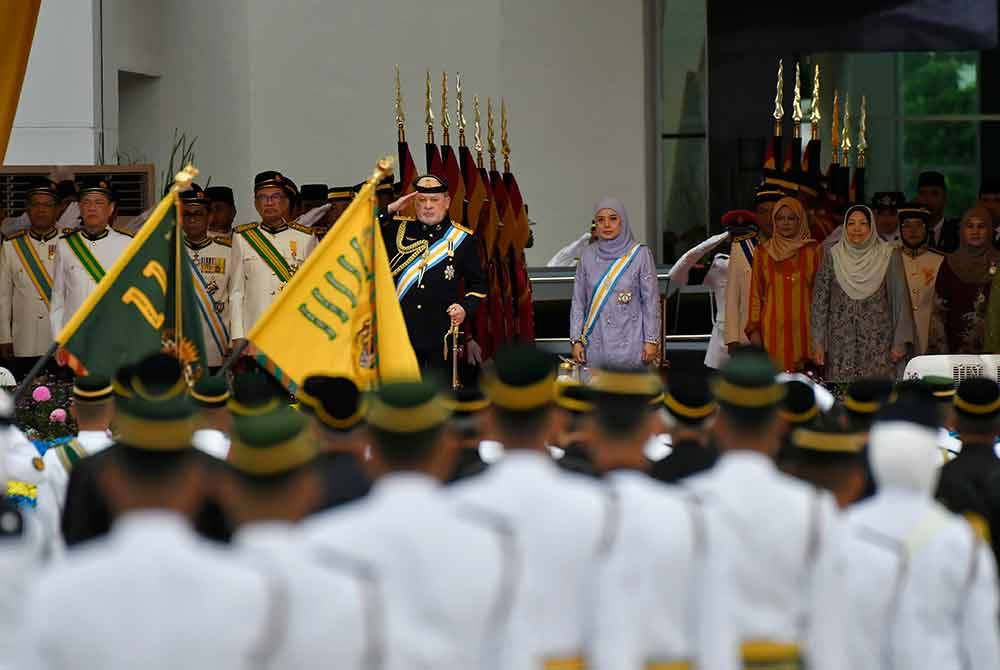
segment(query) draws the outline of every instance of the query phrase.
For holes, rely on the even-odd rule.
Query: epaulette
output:
[[[312,235],[314,232],[312,228],[293,221],[288,224],[288,228],[310,235]]]
[[[735,237],[731,240],[735,243],[741,242],[746,240],[751,239],[757,236],[757,232],[751,232],[746,234]]]
[[[114,227],[114,225],[111,229],[116,232],[131,238],[136,234],[131,231],[125,228],[119,227]]]
[[[74,228],[66,227],[68,228],[63,228],[61,233],[61,237],[66,238],[73,234],[79,230],[79,228]]]
[[[459,224],[451,221],[451,225],[455,228],[461,231],[470,235],[474,235],[474,231]]]
[[[257,222],[250,223],[241,225],[234,227],[234,233],[241,233],[254,228],[260,224]]]
[[[2,236],[4,240],[11,240],[16,239],[20,237],[26,236],[28,232],[26,228],[11,234]]]
[[[228,247],[232,247],[232,241],[229,239],[216,237],[212,238],[214,242],[223,246]]]
[[[404,216],[398,215],[393,217],[393,220],[401,222],[411,222],[417,219],[413,216]]]

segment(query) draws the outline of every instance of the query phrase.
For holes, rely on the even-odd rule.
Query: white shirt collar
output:
[[[102,451],[114,443],[108,431],[80,431],[77,435],[76,439],[83,448],[87,455],[94,455]]]

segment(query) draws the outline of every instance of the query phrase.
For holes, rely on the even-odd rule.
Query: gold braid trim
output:
[[[390,262],[391,269],[394,278],[407,266],[414,256],[427,253],[429,249],[429,244],[427,240],[419,240],[412,244],[407,245],[404,241],[406,229],[406,223],[404,222],[397,227],[396,240],[397,253]]]

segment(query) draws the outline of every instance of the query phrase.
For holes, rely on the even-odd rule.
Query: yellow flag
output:
[[[3,18],[3,32],[0,41],[0,164],[2,164],[7,148],[18,104],[21,89],[27,65],[40,6],[41,0],[0,0],[0,14]]]
[[[273,374],[293,393],[307,376],[318,374],[350,377],[362,389],[370,389],[384,381],[420,379],[420,372],[396,295],[394,283],[376,215],[374,182],[370,180],[247,335],[257,361]]]

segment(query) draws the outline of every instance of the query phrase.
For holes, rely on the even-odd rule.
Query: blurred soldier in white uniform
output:
[[[317,509],[322,496],[322,480],[316,466],[317,448],[305,417],[282,402],[269,411],[235,418],[232,449],[228,461],[232,467],[221,478],[220,497],[228,518],[238,526],[232,540],[236,554],[244,563],[264,570],[272,580],[274,590],[285,594],[286,610],[285,623],[271,668],[335,668],[342,670],[375,668],[383,652],[381,598],[372,568],[362,561],[334,552],[302,550],[297,522]]]
[[[201,505],[206,487],[204,463],[191,447],[192,407],[184,394],[183,374],[176,360],[159,353],[139,363],[132,380],[136,392],[115,421],[120,443],[99,475],[108,502],[117,517],[110,534],[78,548],[40,577],[27,601],[24,667],[53,669],[60,668],[245,668],[266,666],[275,655],[273,631],[281,626],[282,603],[262,572],[239,565],[231,556],[196,535],[190,521]]]
[[[776,371],[766,352],[746,349],[730,359],[712,386],[720,409],[715,428],[722,456],[713,469],[686,480],[712,514],[719,516],[718,533],[709,532],[711,550],[723,552],[735,586],[729,597],[746,666],[840,670],[847,667],[843,628],[843,569],[837,565],[837,525],[835,503],[831,495],[778,472],[773,459],[779,448],[783,425],[777,413],[785,390],[775,379]]]
[[[457,501],[482,507],[499,516],[512,528],[523,557],[520,569],[522,578],[514,601],[512,627],[504,647],[501,667],[511,670],[548,669],[571,670],[584,667],[588,618],[592,611],[589,605],[597,563],[605,556],[615,519],[615,505],[610,493],[592,479],[563,470],[552,460],[546,447],[546,437],[554,434],[561,416],[554,406],[556,372],[547,354],[526,346],[499,352],[494,359],[495,371],[485,376],[482,386],[491,403],[495,437],[504,445],[504,456],[484,473],[451,486]]]
[[[649,402],[663,393],[659,378],[647,372],[619,372],[596,370],[591,391],[595,407],[595,462],[617,505],[617,524],[610,536],[610,549],[595,585],[594,629],[588,666],[601,669],[682,668],[737,670],[740,666],[739,647],[730,615],[730,585],[722,551],[709,545],[711,518],[698,501],[681,489],[665,486],[644,473],[648,463],[642,447],[654,428],[656,405]]]
[[[842,550],[847,565],[851,616],[849,620],[851,668],[881,670],[900,668],[1000,668],[1000,642],[997,629],[998,603],[996,568],[991,551],[968,523],[933,500],[933,493],[940,470],[937,440],[939,413],[932,398],[909,395],[882,412],[869,433],[869,456],[879,493],[849,509],[845,521],[845,540]]]
[[[392,670],[419,668],[455,670],[498,666],[497,641],[506,629],[510,601],[515,589],[517,559],[510,531],[488,513],[470,506],[455,506],[445,494],[442,482],[450,473],[456,456],[444,440],[443,428],[449,414],[435,385],[425,382],[384,384],[372,397],[367,419],[371,436],[373,467],[381,474],[368,495],[354,503],[319,514],[306,523],[306,546],[298,549],[305,554],[343,553],[373,566],[384,595],[386,654],[383,666]]]

